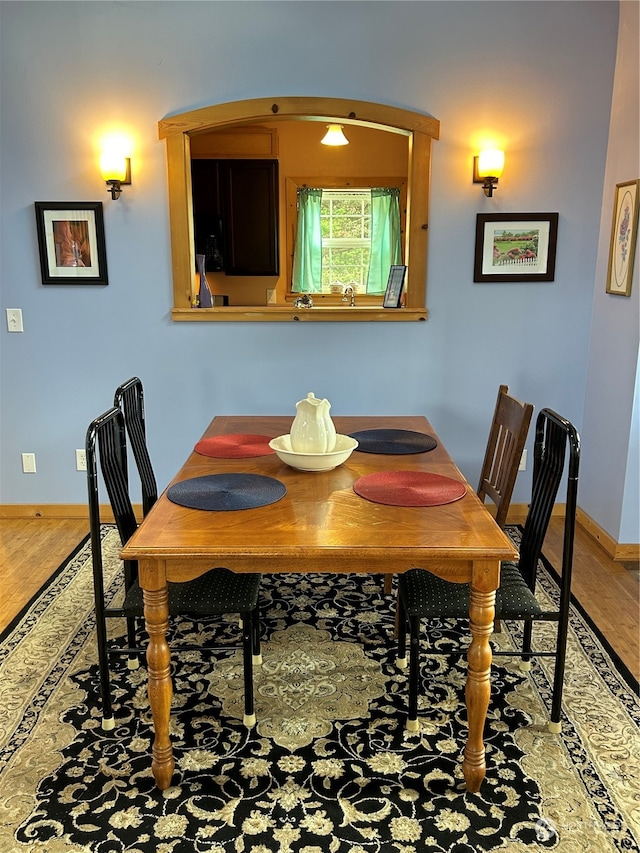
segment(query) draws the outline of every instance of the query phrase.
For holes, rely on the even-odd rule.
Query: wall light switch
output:
[[[9,332],[23,332],[23,322],[21,309],[17,308],[6,308],[7,327]]]

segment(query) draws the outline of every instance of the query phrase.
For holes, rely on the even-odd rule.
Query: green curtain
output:
[[[301,188],[298,192],[298,208],[297,227],[293,263],[292,292],[300,292],[313,293],[322,291],[322,261],[321,206],[322,190],[313,188]]]
[[[371,250],[366,292],[374,294],[385,292],[391,265],[401,264],[400,216],[399,193],[399,188],[372,188],[371,221]]]

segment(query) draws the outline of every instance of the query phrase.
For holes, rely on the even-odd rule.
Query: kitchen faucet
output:
[[[350,295],[350,306],[355,308],[355,291],[353,285],[349,284],[344,286],[343,293],[342,301],[347,302]]]

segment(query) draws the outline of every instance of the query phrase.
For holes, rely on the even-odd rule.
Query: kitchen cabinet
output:
[[[196,254],[206,254],[206,271],[222,271],[229,276],[272,276],[279,275],[278,161],[270,159],[204,159],[192,159],[192,188],[195,244]]]

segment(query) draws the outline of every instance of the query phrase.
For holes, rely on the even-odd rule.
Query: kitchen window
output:
[[[351,285],[356,293],[381,296],[385,291],[390,265],[401,263],[401,233],[400,190],[396,187],[372,188],[346,188],[332,189],[300,187],[297,193],[297,220],[292,279],[292,293],[341,294],[347,285]]]

